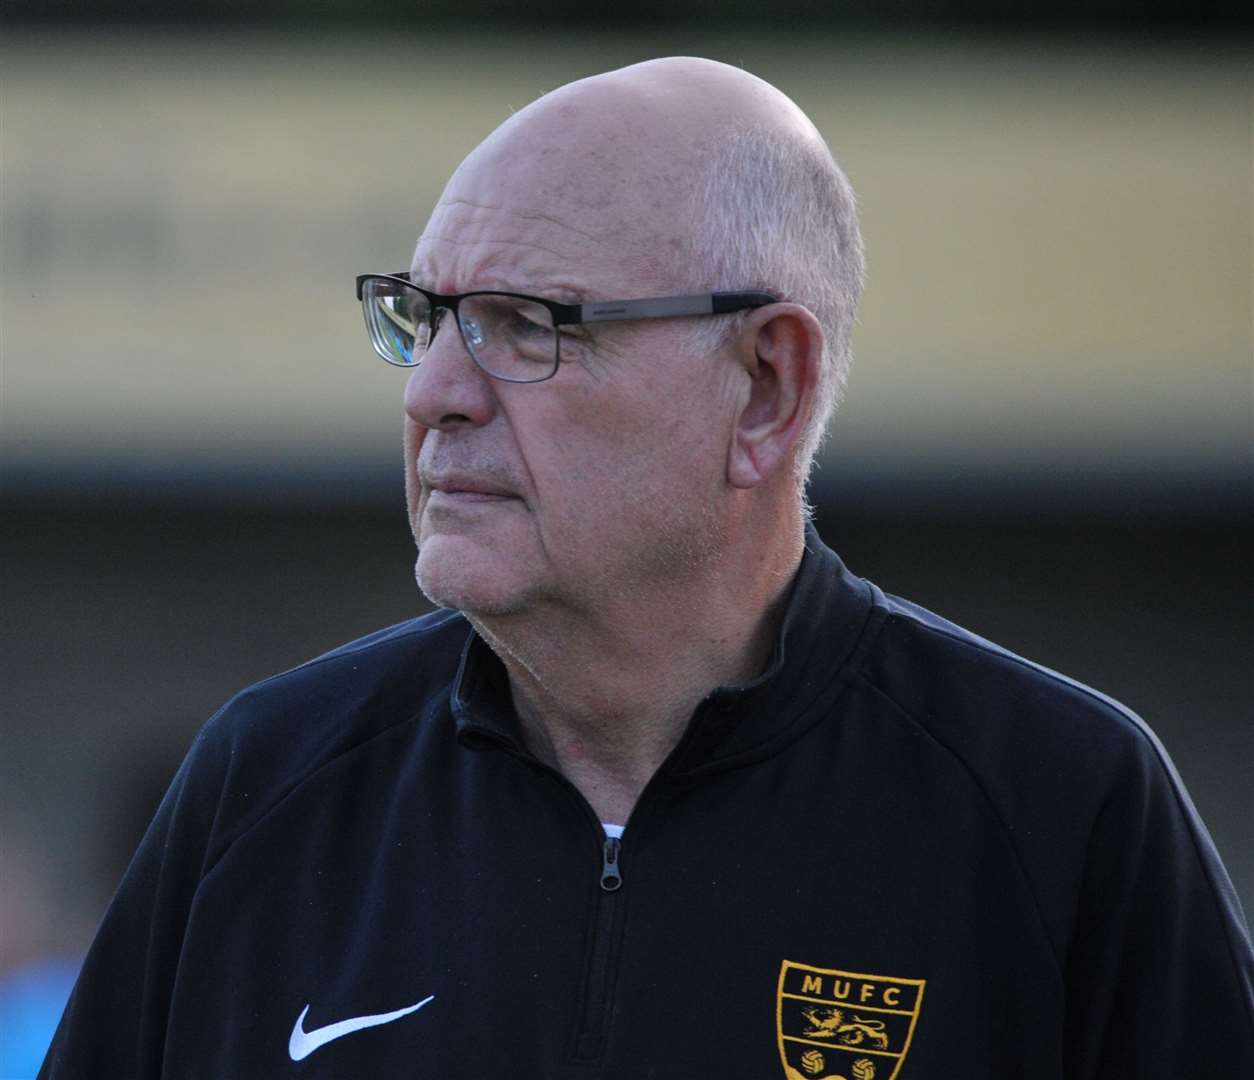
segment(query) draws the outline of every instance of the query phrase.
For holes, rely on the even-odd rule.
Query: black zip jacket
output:
[[[520,745],[503,667],[458,613],[442,611],[363,639],[239,694],[198,735],[104,919],[40,1075],[45,1077],[194,1078],[756,1078],[875,1080],[1014,1078],[1233,1078],[1254,1076],[1254,961],[1240,907],[1210,840],[1162,747],[1137,717],[1106,697],[1017,657],[849,574],[812,532],[770,668],[751,685],[711,692],[640,799],[621,842],[609,839],[576,788]]]

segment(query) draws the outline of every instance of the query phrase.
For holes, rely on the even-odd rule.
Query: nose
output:
[[[405,411],[412,421],[428,429],[450,430],[459,427],[485,426],[495,414],[497,402],[491,378],[481,371],[468,352],[452,317],[443,319],[442,333],[437,333],[430,343],[419,366],[410,373],[405,392]]]

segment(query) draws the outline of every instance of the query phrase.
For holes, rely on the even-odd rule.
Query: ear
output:
[[[820,324],[809,310],[797,304],[777,303],[753,311],[736,342],[737,356],[748,382],[748,392],[735,419],[727,465],[727,478],[732,485],[746,490],[773,478],[790,465],[814,406],[822,358],[823,336]]]

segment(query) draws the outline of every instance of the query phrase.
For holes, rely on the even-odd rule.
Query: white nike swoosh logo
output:
[[[324,1045],[345,1035],[367,1028],[389,1023],[416,1011],[435,999],[433,994],[416,1004],[387,1013],[353,1017],[306,1032],[302,1026],[310,1007],[306,1005],[300,1014],[290,1035],[288,1050],[292,1061],[300,1061]]]

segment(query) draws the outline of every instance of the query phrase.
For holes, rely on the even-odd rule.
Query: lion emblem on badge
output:
[[[888,1040],[884,1022],[877,1020],[864,1020],[856,1014],[847,1019],[845,1010],[834,1006],[821,1007],[811,1006],[800,1011],[811,1026],[803,1032],[804,1036],[814,1038],[834,1039],[837,1043],[847,1046],[857,1046],[865,1044],[877,1049],[887,1048]]]

